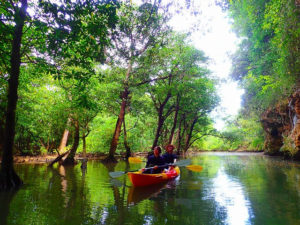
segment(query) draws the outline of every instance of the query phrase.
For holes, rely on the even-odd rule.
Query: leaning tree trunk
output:
[[[64,159],[63,165],[74,165],[75,163],[75,159],[74,159],[77,149],[79,145],[79,141],[80,137],[79,132],[80,134],[79,129],[79,125],[78,120],[76,120],[74,121],[75,133],[74,138],[74,142],[71,149],[69,154],[65,160]]]
[[[15,27],[13,39],[12,50],[10,62],[11,67],[10,76],[8,83],[8,98],[6,115],[5,130],[5,135],[3,153],[1,168],[0,177],[0,190],[6,190],[19,187],[23,183],[19,177],[15,172],[13,166],[13,149],[15,133],[15,124],[16,108],[18,97],[17,93],[19,81],[20,68],[21,62],[21,55],[20,53],[22,37],[22,33],[26,16],[27,4],[27,0],[22,0],[20,11],[16,12]]]
[[[120,111],[116,125],[116,126],[113,137],[111,143],[110,147],[109,154],[105,160],[104,158],[104,161],[109,162],[115,162],[117,161],[114,156],[117,148],[121,131],[122,124],[124,120],[125,111],[128,99],[129,92],[128,87],[127,85],[126,85],[122,94],[122,101]]]
[[[67,129],[65,129],[63,134],[62,137],[59,148],[58,149],[59,153],[63,152],[63,151],[66,146],[68,139],[69,134],[69,130]]]
[[[66,147],[69,135],[69,131],[66,127],[65,129],[61,139],[60,145],[58,149],[59,153],[63,152],[63,151],[65,148]],[[71,121],[70,117],[69,119],[68,117],[67,126],[68,127]]]
[[[113,136],[110,147],[109,154],[103,161],[106,162],[117,162],[116,158],[114,157],[118,144],[119,138],[121,131],[121,129],[125,114],[125,110],[127,105],[129,93],[129,84],[128,84],[132,69],[132,61],[130,61],[127,69],[126,76],[124,82],[124,91],[123,91],[121,96],[122,100],[121,104],[120,111]]]

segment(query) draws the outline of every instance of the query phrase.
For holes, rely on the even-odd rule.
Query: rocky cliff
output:
[[[266,135],[265,140],[265,153],[272,155],[282,155],[296,159],[300,159],[300,89],[295,92],[285,101],[281,102],[274,107],[267,110],[261,117],[261,122]]]

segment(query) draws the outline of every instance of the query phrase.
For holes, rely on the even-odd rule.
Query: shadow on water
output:
[[[0,223],[1,225],[5,225],[9,223],[8,222],[7,220],[9,215],[10,208],[10,205],[14,197],[18,191],[19,190],[14,190],[10,191],[0,192]]]
[[[137,187],[131,186],[129,189],[128,195],[127,202],[129,205],[135,205],[142,201],[146,199],[148,199],[158,194],[162,189],[166,188],[167,184],[165,183],[160,183],[162,184],[158,184],[144,187]]]

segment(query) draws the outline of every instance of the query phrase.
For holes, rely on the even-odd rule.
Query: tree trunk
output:
[[[3,118],[1,118],[0,125],[0,157],[1,157],[3,149],[3,145],[4,141],[5,137],[4,139],[4,126],[5,120],[4,122]],[[3,112],[6,110],[1,108],[0,110],[3,110]]]
[[[62,137],[59,148],[58,149],[59,153],[63,152],[64,148],[65,149],[68,139],[69,134],[69,130],[67,129],[65,129],[63,134]]]
[[[69,130],[67,129],[65,129],[63,134],[62,137],[59,148],[58,149],[59,153],[63,152],[63,151],[67,144],[69,134]],[[69,118],[67,123],[67,127],[68,126],[70,122],[70,118]]]
[[[195,117],[192,123],[189,131],[186,136],[187,136],[186,139],[185,145],[184,152],[188,152],[187,151],[190,146],[190,142],[192,135],[193,130],[196,123],[198,119],[198,117]]]
[[[83,158],[81,166],[83,176],[85,176],[86,171],[87,167],[87,163],[88,159],[87,161],[86,150],[86,138],[89,134],[90,131],[88,127],[88,122],[87,122],[84,127],[83,132],[82,138],[83,144]]]
[[[124,120],[125,111],[128,99],[129,92],[128,87],[129,86],[125,86],[124,90],[122,94],[122,101],[120,111],[116,125],[116,126],[113,137],[111,143],[110,147],[109,154],[106,159],[103,160],[106,162],[115,162],[117,161],[114,156],[116,151],[121,131],[122,124]]]
[[[131,150],[129,144],[128,146],[127,138],[127,134],[125,122],[125,118],[124,116],[123,124],[124,140],[124,146],[126,150],[126,159],[128,159],[131,155]]]
[[[83,146],[83,157],[85,160],[86,156],[86,136],[84,135],[82,136]]]
[[[47,147],[46,148],[48,154],[50,147],[50,139],[48,135],[47,142]]]
[[[18,89],[21,60],[20,48],[21,50],[22,33],[26,16],[27,4],[27,0],[22,0],[20,10],[16,13],[16,17],[15,22],[16,22],[13,39],[12,50],[10,62],[11,66],[10,77],[8,83],[8,98],[6,115],[5,130],[5,135],[3,153],[1,168],[0,177],[0,190],[6,190],[14,188],[18,188],[22,183],[21,179],[19,177],[15,172],[13,166],[13,149],[15,133],[15,124],[16,108],[18,97],[17,93]]]
[[[159,104],[161,105],[160,106],[156,108],[158,113],[158,124],[154,141],[151,149],[154,150],[154,146],[155,147],[157,146],[159,137],[160,137],[161,131],[162,128],[165,120],[169,115],[170,111],[171,112],[169,108],[168,112],[164,115],[163,114],[164,110],[167,103],[171,97],[171,93],[169,91],[163,102]]]
[[[177,94],[177,98],[175,112],[173,123],[172,129],[171,130],[169,139],[168,144],[171,144],[173,140],[174,133],[176,128],[177,123],[177,119],[179,110],[179,97]]]
[[[75,165],[75,163],[76,163],[74,158],[78,147],[79,145],[79,138],[80,140],[79,131],[79,125],[78,120],[76,120],[74,121],[75,133],[74,138],[74,142],[69,154],[65,160],[64,159],[63,165]]]
[[[81,162],[82,175],[85,176],[86,171],[87,167],[87,163],[86,152],[86,137],[88,137],[84,134],[82,137],[83,145],[83,160]]]
[[[154,150],[155,147],[157,146],[159,137],[160,137],[161,130],[163,126],[164,120],[164,118],[162,114],[162,110],[160,110],[159,113],[158,117],[158,121],[156,133],[154,141],[151,149]]]
[[[70,151],[69,149],[68,151],[60,155],[49,164],[48,167],[52,167],[54,164],[55,163],[61,161],[63,157],[69,153]]]
[[[117,161],[114,156],[117,148],[122,125],[124,118],[125,114],[125,110],[127,105],[129,93],[129,87],[128,82],[131,74],[132,68],[132,61],[130,61],[127,69],[126,76],[124,82],[124,91],[123,91],[121,96],[122,100],[121,104],[120,111],[113,136],[110,147],[109,154],[103,161],[104,162],[117,162]]]
[[[178,139],[177,150],[177,154],[179,155],[181,150],[181,146],[182,138],[181,132],[182,122],[184,118],[184,114],[183,114],[180,119],[178,127],[178,131],[177,135]]]

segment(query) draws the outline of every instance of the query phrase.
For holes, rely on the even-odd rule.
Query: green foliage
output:
[[[300,27],[299,18],[300,12],[294,0],[250,0],[235,0],[230,2],[229,10],[234,21],[234,27],[237,33],[242,39],[239,49],[233,57],[233,70],[231,74],[234,79],[240,82],[245,91],[243,98],[243,105],[245,109],[242,116],[252,124],[255,117],[258,122],[260,116],[266,109],[274,106],[283,99],[286,99],[295,89],[299,88],[300,66],[300,53],[299,49],[300,43]],[[263,135],[256,136],[254,129],[259,129],[261,132],[261,126],[256,122],[253,127],[246,123],[241,121],[241,132],[246,131],[246,146],[252,147],[256,149],[262,147]]]
[[[152,115],[147,115],[143,112],[141,112],[140,115],[136,116],[129,114],[126,116],[127,138],[128,143],[132,151],[135,152],[149,151],[151,147],[152,141],[154,137],[154,129],[151,129],[151,127],[155,127],[156,123],[155,119]],[[87,138],[87,152],[100,153],[98,152],[107,153],[107,148],[110,144],[113,133],[115,128],[116,118],[105,114],[101,114],[96,117],[90,124],[91,132]],[[120,138],[120,142],[117,151],[118,153],[125,152],[125,148],[123,142],[123,132]]]
[[[208,136],[203,142],[197,143],[200,149],[211,150],[232,150],[259,151],[263,149],[264,145],[264,136],[262,128],[260,123],[255,115],[245,117],[245,116],[241,114],[233,119],[229,119],[227,122],[227,126],[221,131],[212,134],[212,136]]]
[[[294,141],[291,136],[283,136],[283,143],[284,143],[282,147],[281,146],[280,151],[286,154],[291,157],[294,157],[298,151],[298,150],[295,145]]]
[[[166,38],[166,44],[163,46],[158,45],[154,48],[150,49],[142,58],[141,62],[143,66],[138,72],[144,80],[151,81],[150,85],[145,85],[146,93],[151,96],[152,101],[151,105],[159,123],[163,125],[162,131],[158,130],[160,137],[159,144],[164,146],[169,140],[170,130],[175,127],[177,131],[182,128],[180,135],[186,139],[191,132],[195,131],[193,136],[196,138],[196,132],[202,133],[206,132],[203,128],[210,124],[207,119],[208,113],[218,104],[218,97],[216,96],[215,81],[210,76],[205,64],[207,60],[203,52],[196,49],[192,46],[188,44],[186,40],[187,36],[174,33],[170,33]],[[181,140],[182,144],[187,143],[187,149],[194,140],[185,141]],[[177,111],[177,120],[174,121],[176,109]],[[195,129],[198,125],[201,129]]]
[[[96,117],[90,125],[92,131],[90,134],[87,138],[87,152],[107,152],[107,148],[110,144],[111,138],[114,131],[115,118],[101,115],[100,115]]]
[[[117,22],[116,10],[120,6],[114,1],[103,1],[99,0],[91,1],[87,1],[83,4],[76,1],[63,1],[58,4],[48,0],[39,1],[39,6],[40,11],[39,18],[43,18],[40,24],[42,26],[47,27],[47,47],[46,51],[53,57],[57,59],[64,60],[64,64],[85,67],[90,66],[93,61],[98,61],[103,62],[105,58],[104,53],[104,48],[109,45],[109,29],[113,29]]]
[[[127,141],[132,151],[148,151],[152,145],[157,125],[157,114],[152,97],[156,98],[157,102],[161,101],[170,94],[165,110],[165,121],[159,142],[163,146],[168,138],[168,132],[174,124],[177,131],[181,128],[181,136],[185,138],[190,135],[191,139],[188,143],[193,143],[209,130],[212,124],[207,115],[218,103],[215,87],[216,81],[212,79],[205,65],[207,60],[203,53],[186,42],[187,35],[173,33],[167,23],[167,16],[160,14],[159,6],[146,3],[139,6],[126,2],[119,3],[115,1],[85,1],[84,5],[76,1],[62,1],[56,2],[45,0],[46,1],[30,2],[29,7],[34,13],[29,14],[24,27],[24,35],[22,41],[22,62],[18,94],[15,148],[19,153],[33,155],[54,152],[58,147],[65,128],[70,131],[69,139],[67,144],[69,149],[74,141],[75,122],[79,124],[80,138],[86,137],[87,152],[106,152],[115,128],[116,117],[122,100],[120,96],[125,87],[129,89],[125,119],[127,134]],[[10,13],[12,2],[1,2],[0,45],[1,60],[0,69],[0,110],[0,140],[3,140],[4,111],[6,107],[9,55],[11,47],[13,23],[14,18]],[[124,132],[122,130],[118,152],[124,152]],[[174,122],[174,106],[179,105],[178,119]],[[107,63],[104,67],[98,63]]]
[[[265,1],[261,0],[243,1],[231,1],[230,11],[235,22],[234,23],[237,33],[244,38],[240,45],[240,49],[233,58],[234,69],[232,75],[235,79],[239,80],[246,91],[244,98],[244,105],[254,110],[261,112],[268,107],[274,105],[280,98],[284,98],[291,94],[299,77],[300,65],[300,58],[298,46],[300,38],[299,15],[299,11],[292,0],[277,0]]]
[[[56,147],[59,143],[68,115],[65,109],[69,104],[65,99],[61,89],[57,85],[57,81],[56,83],[50,75],[41,75],[35,68],[29,67],[28,69],[24,69],[20,78],[19,99],[17,108],[16,143],[18,150],[23,152],[23,148],[32,149],[39,149],[40,146],[45,145],[43,146],[51,145],[50,150]]]

